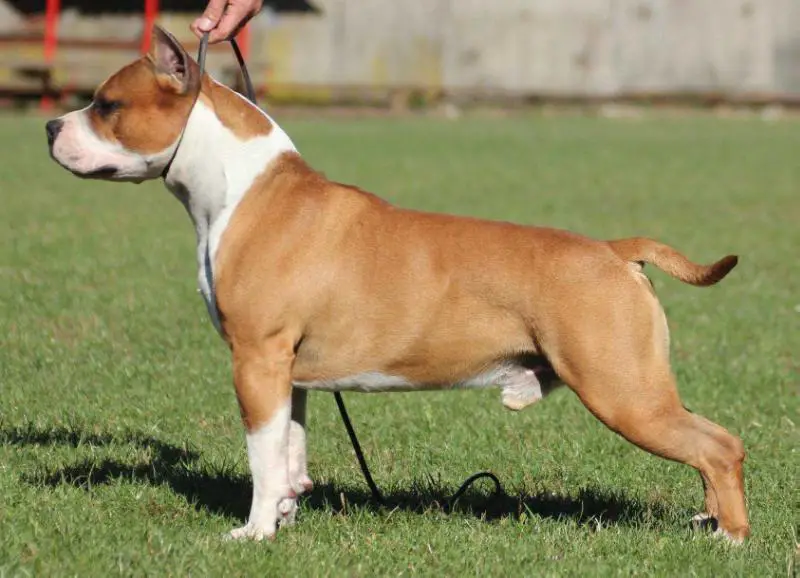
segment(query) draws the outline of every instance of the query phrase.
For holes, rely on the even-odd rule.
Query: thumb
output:
[[[193,28],[195,28],[201,33],[207,32],[215,28],[222,17],[228,0],[210,0],[202,16],[193,23]]]

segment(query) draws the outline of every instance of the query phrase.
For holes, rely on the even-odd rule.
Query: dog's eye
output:
[[[100,117],[105,117],[119,109],[122,105],[121,101],[109,100],[101,98],[96,98],[93,102],[92,107]]]

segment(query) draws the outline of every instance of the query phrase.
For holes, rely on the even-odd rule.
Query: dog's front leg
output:
[[[289,471],[289,447],[291,412],[291,370],[294,357],[290,339],[271,338],[267,343],[257,345],[233,346],[233,362],[235,387],[246,432],[247,449],[253,484],[253,494],[250,514],[246,525],[231,532],[230,536],[236,539],[247,538],[258,540],[273,538],[279,521],[293,516],[296,505],[296,495],[291,486]]]
[[[291,398],[291,420],[289,434],[289,451],[288,460],[290,488],[299,496],[313,489],[313,483],[307,472],[306,428],[305,430],[306,414],[307,391],[303,389],[293,388]],[[280,526],[293,524],[295,520],[296,506],[287,502],[280,504],[279,509],[288,511],[279,521]]]
[[[292,392],[292,403],[289,448],[289,467],[290,483],[293,490],[299,495],[312,490],[314,485],[307,472],[307,449],[306,418],[307,390],[294,388]]]

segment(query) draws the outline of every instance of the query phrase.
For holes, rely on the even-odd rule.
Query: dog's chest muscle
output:
[[[235,209],[254,184],[258,176],[266,172],[271,162],[285,152],[294,152],[295,148],[288,136],[264,113],[258,111],[271,121],[272,129],[268,133],[252,135],[243,140],[219,119],[213,110],[198,100],[191,115],[166,183],[168,187],[187,209],[196,228],[197,240],[198,286],[212,321],[218,332],[222,331],[216,297],[214,264],[216,255]],[[240,106],[250,106],[243,102]]]
[[[196,255],[198,270],[198,290],[202,297],[207,308],[211,320],[217,331],[221,332],[221,326],[214,288],[214,273],[212,265],[212,228],[213,216],[221,211],[222,200],[208,197],[190,196],[183,185],[177,184],[170,187],[171,192],[184,206],[191,217],[195,227],[197,240]]]

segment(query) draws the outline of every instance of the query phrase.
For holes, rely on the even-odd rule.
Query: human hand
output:
[[[198,18],[191,24],[190,28],[195,35],[201,38],[205,32],[209,32],[209,43],[216,43],[234,37],[261,8],[264,0],[210,0],[202,16]]]

